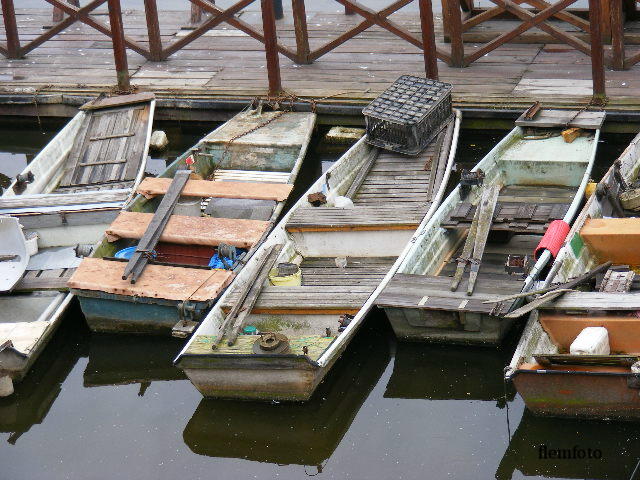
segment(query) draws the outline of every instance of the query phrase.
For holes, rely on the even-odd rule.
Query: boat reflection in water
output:
[[[505,408],[505,399],[511,402],[516,394],[510,386],[505,390],[503,379],[503,369],[509,357],[509,349],[505,348],[500,350],[459,346],[431,345],[404,343],[397,343],[393,373],[387,385],[384,397],[389,398],[438,400],[466,400],[495,401],[499,408]]]
[[[370,318],[310,400],[304,403],[263,403],[208,399],[203,399],[185,428],[183,436],[186,444],[196,454],[214,457],[229,457],[269,463],[314,466],[319,473],[325,461],[331,456],[350,427],[356,415],[378,381],[389,361],[389,340],[391,332],[383,318],[377,315]]]
[[[7,441],[14,446],[19,438],[30,430],[33,425],[42,423],[62,390],[62,385],[80,357],[86,356],[86,329],[78,310],[75,306],[66,320],[56,333],[49,344],[23,381],[15,386],[15,393],[7,398],[0,398],[0,432],[9,433]]]
[[[522,477],[516,471],[525,476],[538,478],[597,479],[635,479],[640,469],[634,475],[634,471],[640,463],[640,438],[636,424],[628,422],[587,421],[583,420],[534,416],[531,412],[525,411],[521,421],[513,435],[496,473],[496,479],[503,480]]]
[[[84,373],[84,387],[90,387],[116,385],[140,384],[139,396],[143,396],[146,390],[153,381],[163,381],[182,380],[186,379],[184,373],[173,365],[173,360],[184,344],[184,340],[167,337],[134,336],[103,334],[92,334],[89,349],[89,360]]]

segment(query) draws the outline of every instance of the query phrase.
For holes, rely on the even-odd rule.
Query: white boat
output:
[[[635,198],[640,169],[640,135],[637,135],[604,176],[578,216],[544,283],[541,288],[557,289],[535,299],[531,305],[540,304],[532,312],[505,375],[515,386],[530,411],[537,415],[598,418],[614,418],[637,421],[640,417],[639,374],[636,363],[640,358],[640,345],[637,340],[640,329],[640,296],[635,272],[640,264],[637,239],[630,234],[640,231],[640,216],[637,211],[625,210],[625,198]],[[607,334],[608,351],[598,354],[572,353],[572,343],[586,327],[605,327]],[[580,284],[571,285],[576,279],[582,280]]]
[[[4,383],[22,379],[51,338],[72,298],[66,291],[66,282],[82,258],[102,236],[106,227],[130,199],[144,175],[155,106],[154,94],[136,94],[124,96],[99,98],[83,106],[78,114],[59,132],[0,196],[0,215],[19,222],[30,254],[19,278],[12,287],[11,294],[0,296],[0,371]]]
[[[414,157],[380,150],[361,139],[321,176],[285,216],[200,325],[175,361],[204,396],[261,400],[307,400],[349,343],[372,306],[372,300],[389,278],[397,258],[412,238],[414,231],[432,215],[444,194],[456,150],[461,114],[457,112],[422,154]],[[314,207],[325,197],[328,204]]]
[[[550,237],[545,233],[550,225],[566,233],[581,203],[595,157],[604,113],[543,110],[531,121],[521,116],[513,130],[492,149],[463,179],[466,184],[455,188],[420,232],[418,237],[404,257],[397,272],[376,300],[376,305],[384,309],[398,339],[406,341],[498,345],[515,321],[509,314],[518,304],[516,299],[494,302],[502,296],[519,293],[530,288],[551,256],[550,250],[542,247]],[[567,123],[584,128],[581,134],[569,144],[560,133],[567,128]],[[464,273],[468,264],[470,273]]]

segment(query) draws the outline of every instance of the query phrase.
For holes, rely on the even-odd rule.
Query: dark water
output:
[[[205,400],[170,363],[182,343],[171,339],[95,335],[88,332],[76,305],[14,397],[0,399],[0,479],[203,479],[226,478],[253,479],[300,479],[315,475],[327,479],[459,479],[580,478],[630,479],[640,457],[640,434],[635,424],[543,419],[526,414],[522,400],[502,380],[502,369],[511,357],[518,331],[500,350],[397,344],[383,314],[375,311],[308,404],[267,404]],[[12,123],[14,127],[0,126],[0,171],[10,174],[26,161],[25,154],[34,154],[60,126],[44,124],[45,132]],[[459,158],[470,164],[482,156],[505,132],[463,131]],[[539,458],[541,444],[551,448],[592,448],[602,452],[601,460],[552,460]],[[210,126],[183,126],[169,129],[173,156],[194,143]],[[631,136],[605,135],[598,162],[599,173],[621,152]],[[307,184],[320,171],[317,141],[302,175]]]

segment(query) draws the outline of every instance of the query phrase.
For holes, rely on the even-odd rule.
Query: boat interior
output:
[[[504,139],[470,172],[463,172],[461,184],[450,195],[422,232],[397,272],[378,298],[376,304],[385,308],[390,317],[422,329],[431,329],[433,341],[441,334],[449,341],[455,341],[456,330],[461,332],[461,342],[471,332],[502,336],[509,322],[504,321],[499,325],[482,324],[481,317],[498,316],[508,313],[516,304],[516,300],[486,303],[501,296],[519,293],[528,270],[535,263],[534,252],[549,224],[554,220],[563,218],[575,196],[595,147],[594,131],[587,131],[570,143],[566,143],[560,134],[561,128],[517,128]]]
[[[362,139],[355,145],[322,177],[309,190],[309,197],[300,201],[285,219],[282,228],[275,230],[262,250],[273,252],[248,280],[240,278],[209,316],[188,347],[187,353],[202,352],[208,338],[198,340],[198,336],[213,331],[236,306],[251,303],[251,312],[238,321],[236,328],[240,335],[233,346],[220,345],[215,354],[266,353],[254,348],[255,332],[271,332],[285,335],[291,352],[302,353],[302,346],[310,359],[316,360],[359,311],[391,267],[426,213],[443,177],[452,141],[454,122],[452,118],[424,151],[416,157],[385,151],[369,145]],[[257,275],[259,286],[252,295],[241,286],[254,281]],[[310,201],[319,193],[327,203],[315,206]],[[344,208],[336,206],[340,198],[348,198],[351,204]],[[290,274],[281,273],[287,269],[292,269]]]
[[[557,259],[557,273],[546,283],[559,285],[570,280],[583,277],[584,281],[574,290],[565,293],[554,302],[542,306],[535,312],[516,352],[518,370],[557,370],[629,372],[629,368],[640,356],[640,346],[636,334],[640,326],[640,279],[636,279],[640,261],[637,249],[640,218],[634,206],[635,192],[639,185],[640,157],[637,145],[640,139],[636,138],[606,174],[576,220]],[[570,354],[571,344],[586,327],[603,327],[607,329],[610,355]],[[591,275],[601,264],[603,268]]]
[[[212,132],[177,160],[158,178],[145,178],[136,189],[138,195],[130,205],[120,213],[106,230],[104,239],[93,255],[82,264],[69,285],[76,290],[93,290],[115,295],[137,296],[172,301],[213,302],[235,277],[233,271],[241,267],[274,224],[293,188],[293,184],[302,163],[315,120],[314,114],[246,111]],[[172,194],[176,197],[175,206],[152,252],[143,277],[134,283],[122,278],[128,259],[132,257],[151,224],[156,225],[158,210],[163,211],[163,201]],[[171,193],[175,190],[176,174],[181,171],[190,171],[189,177],[179,193]],[[167,276],[174,278],[177,282],[166,283]],[[269,128],[260,128],[267,121]]]

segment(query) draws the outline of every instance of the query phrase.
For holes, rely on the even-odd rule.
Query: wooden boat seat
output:
[[[415,230],[426,213],[429,207],[428,203],[416,207],[400,208],[396,206],[356,206],[352,208],[318,207],[308,207],[298,208],[291,216],[286,226],[287,230],[291,232],[318,231],[347,231],[370,230]]]
[[[265,286],[262,290],[252,311],[253,314],[340,314],[347,313],[355,315],[373,292],[373,288],[366,286],[297,286],[293,287],[275,286]],[[222,307],[226,311],[230,310],[237,301],[237,292],[232,292],[226,299]]]
[[[547,333],[552,341],[561,350],[568,351],[571,344],[582,330],[587,327],[605,327],[608,332],[611,352],[634,354],[640,353],[640,318],[635,317],[607,315],[603,316],[587,315],[573,315],[550,313],[541,311],[539,315],[540,324]]]
[[[580,231],[580,235],[589,248],[596,256],[600,262],[611,261],[615,264],[624,264],[634,266],[640,265],[640,253],[638,247],[640,239],[640,218],[588,218]]]
[[[273,183],[288,183],[291,172],[262,171],[254,170],[219,169],[218,169],[213,172],[213,180],[216,181],[239,182],[250,182]]]
[[[172,215],[169,220],[160,238],[161,242],[191,245],[216,246],[222,243],[226,243],[241,248],[249,248],[259,241],[269,226],[269,222],[254,220],[200,217]],[[153,217],[153,213],[146,213],[122,211],[106,231],[107,240],[112,242],[121,238],[134,239],[141,239]]]
[[[123,280],[122,276],[127,263],[107,260],[99,258],[85,257],[67,284],[70,288],[78,290],[87,290],[127,296],[155,298],[178,301],[209,301],[217,298],[231,282],[236,274],[226,270],[188,268],[149,264],[134,285],[128,280]]]
[[[584,355],[562,354],[534,354],[533,356],[538,363],[543,366],[562,365],[576,365],[599,366],[607,365],[629,367],[639,360],[639,357],[634,355]]]
[[[484,301],[496,299],[502,296],[521,292],[522,282],[499,276],[492,280],[486,276],[479,278],[471,297],[466,294],[468,279],[464,277],[456,291],[450,292],[451,278],[447,276],[433,276],[396,273],[376,301],[376,305],[384,307],[415,308],[429,310],[442,310],[490,314],[507,313],[513,304],[514,300],[502,302],[499,312],[494,312],[495,303],[485,304]]]
[[[256,182],[231,182],[200,180],[189,180],[180,194],[188,197],[248,199],[282,201],[286,200],[293,189],[293,185],[287,184]],[[149,178],[144,179],[136,191],[148,198],[166,194],[172,179],[168,178]]]

